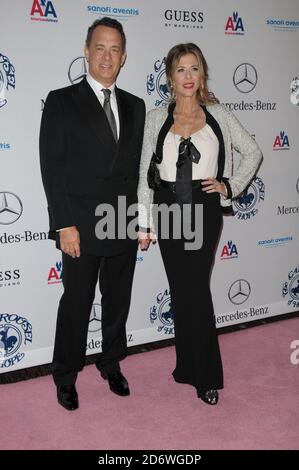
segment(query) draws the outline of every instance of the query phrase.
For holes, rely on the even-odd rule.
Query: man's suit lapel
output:
[[[111,152],[110,157],[113,158],[117,150],[117,143],[116,143],[108,121],[104,111],[91,87],[84,78],[78,87],[78,93],[74,94],[74,99],[79,109],[86,120],[89,126],[97,137],[102,147],[107,148]]]

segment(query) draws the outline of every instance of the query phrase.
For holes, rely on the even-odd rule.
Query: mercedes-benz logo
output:
[[[101,305],[97,303],[96,303],[94,304],[93,304],[89,321],[88,331],[91,332],[96,332],[101,330]]]
[[[83,79],[87,74],[87,62],[85,57],[83,56],[79,56],[81,57],[78,57],[72,61],[69,67],[68,73],[68,77],[71,83],[74,84]]]
[[[243,279],[240,279],[236,281],[230,286],[228,296],[231,302],[237,305],[239,305],[245,302],[249,297],[251,292],[251,288],[249,282]]]
[[[235,70],[233,77],[233,81],[236,88],[242,93],[248,93],[252,91],[255,87],[257,83],[257,72],[254,66],[248,63],[241,63]]]
[[[21,217],[23,210],[23,205],[19,197],[13,193],[4,191],[6,192],[0,192],[0,225],[8,225],[13,223],[17,221]]]

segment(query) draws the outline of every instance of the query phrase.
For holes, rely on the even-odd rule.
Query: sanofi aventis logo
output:
[[[11,144],[6,142],[0,142],[0,151],[4,151],[11,150]]]
[[[291,236],[281,236],[283,237],[270,238],[268,239],[260,240],[257,242],[258,246],[268,248],[278,247],[283,246],[292,241],[293,241],[293,237]]]
[[[299,28],[299,21],[290,19],[277,19],[269,18],[266,20],[266,24],[269,28],[270,27],[276,31],[297,31]]]
[[[135,8],[118,7],[110,6],[104,6],[91,4],[87,6],[87,9],[88,13],[112,17],[122,21],[126,21],[130,18],[139,16],[139,10]]]

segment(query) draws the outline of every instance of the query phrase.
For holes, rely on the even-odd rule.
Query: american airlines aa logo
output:
[[[58,21],[56,12],[54,7],[52,1],[48,0],[34,0],[31,9],[31,20],[40,21],[56,22]]]
[[[225,34],[234,35],[244,35],[244,28],[242,19],[239,15],[238,12],[233,12],[233,15],[229,17],[228,18],[225,29]]]
[[[223,247],[221,253],[221,260],[228,259],[238,258],[238,252],[235,242],[234,244],[232,240],[229,240]]]
[[[153,324],[157,322],[158,326],[157,331],[169,335],[174,335],[174,323],[173,321],[174,315],[172,310],[170,294],[169,290],[166,289],[164,292],[158,294],[156,298],[156,303],[150,309],[150,322]]]
[[[48,281],[47,279],[48,284],[57,284],[62,282],[62,263],[61,261],[57,261],[55,265],[51,267],[48,276]]]
[[[288,136],[285,132],[286,131],[280,131],[280,132],[275,138],[273,145],[273,150],[289,150],[290,148],[290,146]]]

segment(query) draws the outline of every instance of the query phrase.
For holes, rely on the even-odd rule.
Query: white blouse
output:
[[[207,123],[203,128],[191,135],[191,141],[200,153],[201,157],[198,163],[192,163],[192,179],[195,180],[207,178],[215,178],[218,170],[218,162],[219,142],[217,137],[211,127]],[[159,170],[161,179],[166,181],[175,182],[176,180],[176,164],[178,157],[178,152],[181,136],[172,132],[168,132],[164,141],[163,152],[163,159],[161,163],[156,165]]]

